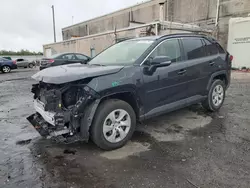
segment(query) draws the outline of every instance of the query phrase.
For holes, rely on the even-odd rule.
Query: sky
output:
[[[22,49],[26,49],[32,51],[42,51],[43,44],[53,43],[53,32],[52,11],[51,6],[54,5],[55,9],[56,35],[58,41],[62,40],[61,28],[72,25],[72,15],[74,24],[121,9],[143,2],[136,0],[1,0],[0,11],[1,14],[0,19],[0,50],[10,50],[17,51]]]

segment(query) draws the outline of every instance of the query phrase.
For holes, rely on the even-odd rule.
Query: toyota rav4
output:
[[[132,136],[138,122],[197,103],[201,103],[203,107],[211,111],[217,111],[223,104],[225,97],[225,92],[229,85],[232,56],[227,53],[215,40],[207,36],[192,34],[174,34],[176,35],[156,36],[132,39],[115,44],[98,55],[87,64],[74,64],[48,68],[37,73],[32,77],[39,82],[33,86],[35,114],[31,115],[28,119],[42,136],[60,138],[66,141],[74,141],[78,140],[87,141],[91,138],[96,145],[105,150],[112,150],[123,146]]]

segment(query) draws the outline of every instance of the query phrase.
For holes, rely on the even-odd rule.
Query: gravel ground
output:
[[[27,121],[26,117],[34,112],[32,103],[31,84],[35,82],[29,77],[38,70],[23,69],[14,71],[9,74],[0,74],[0,141],[0,188],[38,188],[42,187],[46,188],[53,187],[63,188],[108,187],[112,188],[119,187],[157,187],[181,187],[185,188],[204,187],[239,187],[245,188],[250,186],[250,79],[250,73],[233,73],[231,86],[227,92],[227,97],[221,110],[217,113],[207,113],[198,105],[181,110],[144,122],[138,128],[131,141],[121,149],[109,152],[100,151],[93,143],[76,143],[68,145],[54,143],[50,140],[43,140]]]

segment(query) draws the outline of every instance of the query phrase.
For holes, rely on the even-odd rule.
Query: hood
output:
[[[53,67],[45,69],[39,72],[32,76],[33,79],[47,83],[54,84],[61,84],[65,83],[79,80],[87,78],[92,77],[110,74],[119,72],[124,66],[105,66],[89,65],[77,64],[74,64],[70,65],[66,65]]]

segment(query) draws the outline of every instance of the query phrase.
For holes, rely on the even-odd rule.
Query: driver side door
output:
[[[166,109],[173,107],[174,109],[177,104],[178,106],[178,102],[184,102],[188,95],[187,91],[187,87],[186,66],[183,60],[184,60],[181,46],[178,38],[174,38],[172,39],[168,39],[162,42],[157,46],[143,63],[144,69],[146,69],[150,66],[150,62],[157,56],[168,56],[172,63],[168,66],[163,67],[159,67],[152,73],[150,75],[143,71],[145,102],[144,110],[146,119],[160,114],[164,111],[169,111]]]

